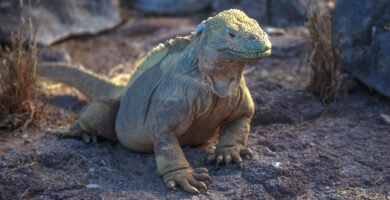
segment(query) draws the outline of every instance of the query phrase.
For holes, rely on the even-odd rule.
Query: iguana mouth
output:
[[[271,49],[264,50],[260,49],[248,50],[241,50],[226,48],[225,48],[221,50],[230,54],[237,55],[243,58],[253,58],[260,57],[260,58],[268,56],[271,54]]]

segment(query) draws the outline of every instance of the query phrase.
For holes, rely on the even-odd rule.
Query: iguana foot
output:
[[[207,187],[205,183],[205,181],[211,181],[211,179],[208,174],[208,170],[205,168],[194,168],[196,169],[189,168],[186,168],[182,169],[171,172],[168,173],[163,176],[164,181],[169,189],[175,189],[178,184],[181,187],[186,191],[191,193],[198,194],[200,193],[199,190],[206,192],[207,191]]]
[[[48,128],[44,131],[48,134],[54,135],[63,138],[81,138],[83,133],[76,130],[68,129],[56,129]]]
[[[249,147],[239,146],[228,146],[226,147],[217,147],[217,149],[212,153],[208,156],[208,162],[210,163],[214,162],[218,165],[223,164],[227,164],[233,161],[234,162],[239,164],[243,161],[241,157],[245,157],[250,158],[253,156],[253,152]]]
[[[97,137],[96,135],[82,134],[81,137],[85,142],[89,144],[90,143],[97,144]]]
[[[79,138],[83,139],[86,143],[97,143],[97,137],[98,136],[89,134],[81,129],[77,124],[72,125],[68,130],[62,130],[46,129],[45,132],[49,134],[55,135],[62,138]]]

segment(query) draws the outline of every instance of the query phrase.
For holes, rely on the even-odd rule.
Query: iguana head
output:
[[[271,53],[271,44],[266,33],[262,30],[257,21],[247,16],[244,12],[234,9],[221,12],[215,16],[203,21],[195,30],[193,34],[200,37],[201,46],[198,57],[199,67],[205,76],[207,81],[211,84],[213,90],[218,96],[222,97],[226,96],[237,87],[241,79],[243,70],[247,63],[256,60],[269,56]]]

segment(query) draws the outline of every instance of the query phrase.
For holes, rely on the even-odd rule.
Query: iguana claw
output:
[[[253,156],[253,152],[250,148],[246,147],[238,146],[230,146],[228,147],[216,147],[218,148],[214,152],[210,154],[208,158],[208,162],[211,163],[215,162],[217,165],[224,164],[228,164],[232,162],[240,164],[242,162],[242,158],[240,157],[250,158]]]
[[[186,169],[182,169],[168,173],[163,176],[164,181],[166,184],[167,188],[172,189],[176,189],[177,185],[181,187],[186,191],[195,194],[199,194],[201,190],[203,192],[207,192],[207,187],[205,183],[206,181],[210,181],[211,180],[208,174],[208,170],[205,168],[198,168],[194,169],[190,168],[184,168]]]

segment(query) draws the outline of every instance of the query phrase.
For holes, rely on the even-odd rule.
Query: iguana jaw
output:
[[[251,40],[241,36],[241,39],[237,40],[230,41],[227,45],[225,44],[221,47],[215,49],[218,53],[218,59],[222,61],[224,60],[232,62],[237,61],[237,62],[242,61],[247,61],[258,60],[270,56],[272,51],[272,44],[265,33],[263,31],[263,37],[258,36],[255,38],[263,38],[261,39],[257,39]]]
[[[218,50],[222,52],[222,54],[225,54],[230,57],[231,56],[237,57],[243,59],[259,59],[264,58],[270,56],[272,51],[270,48],[265,50],[261,49],[247,50],[240,50],[228,48],[223,48],[223,49]]]

